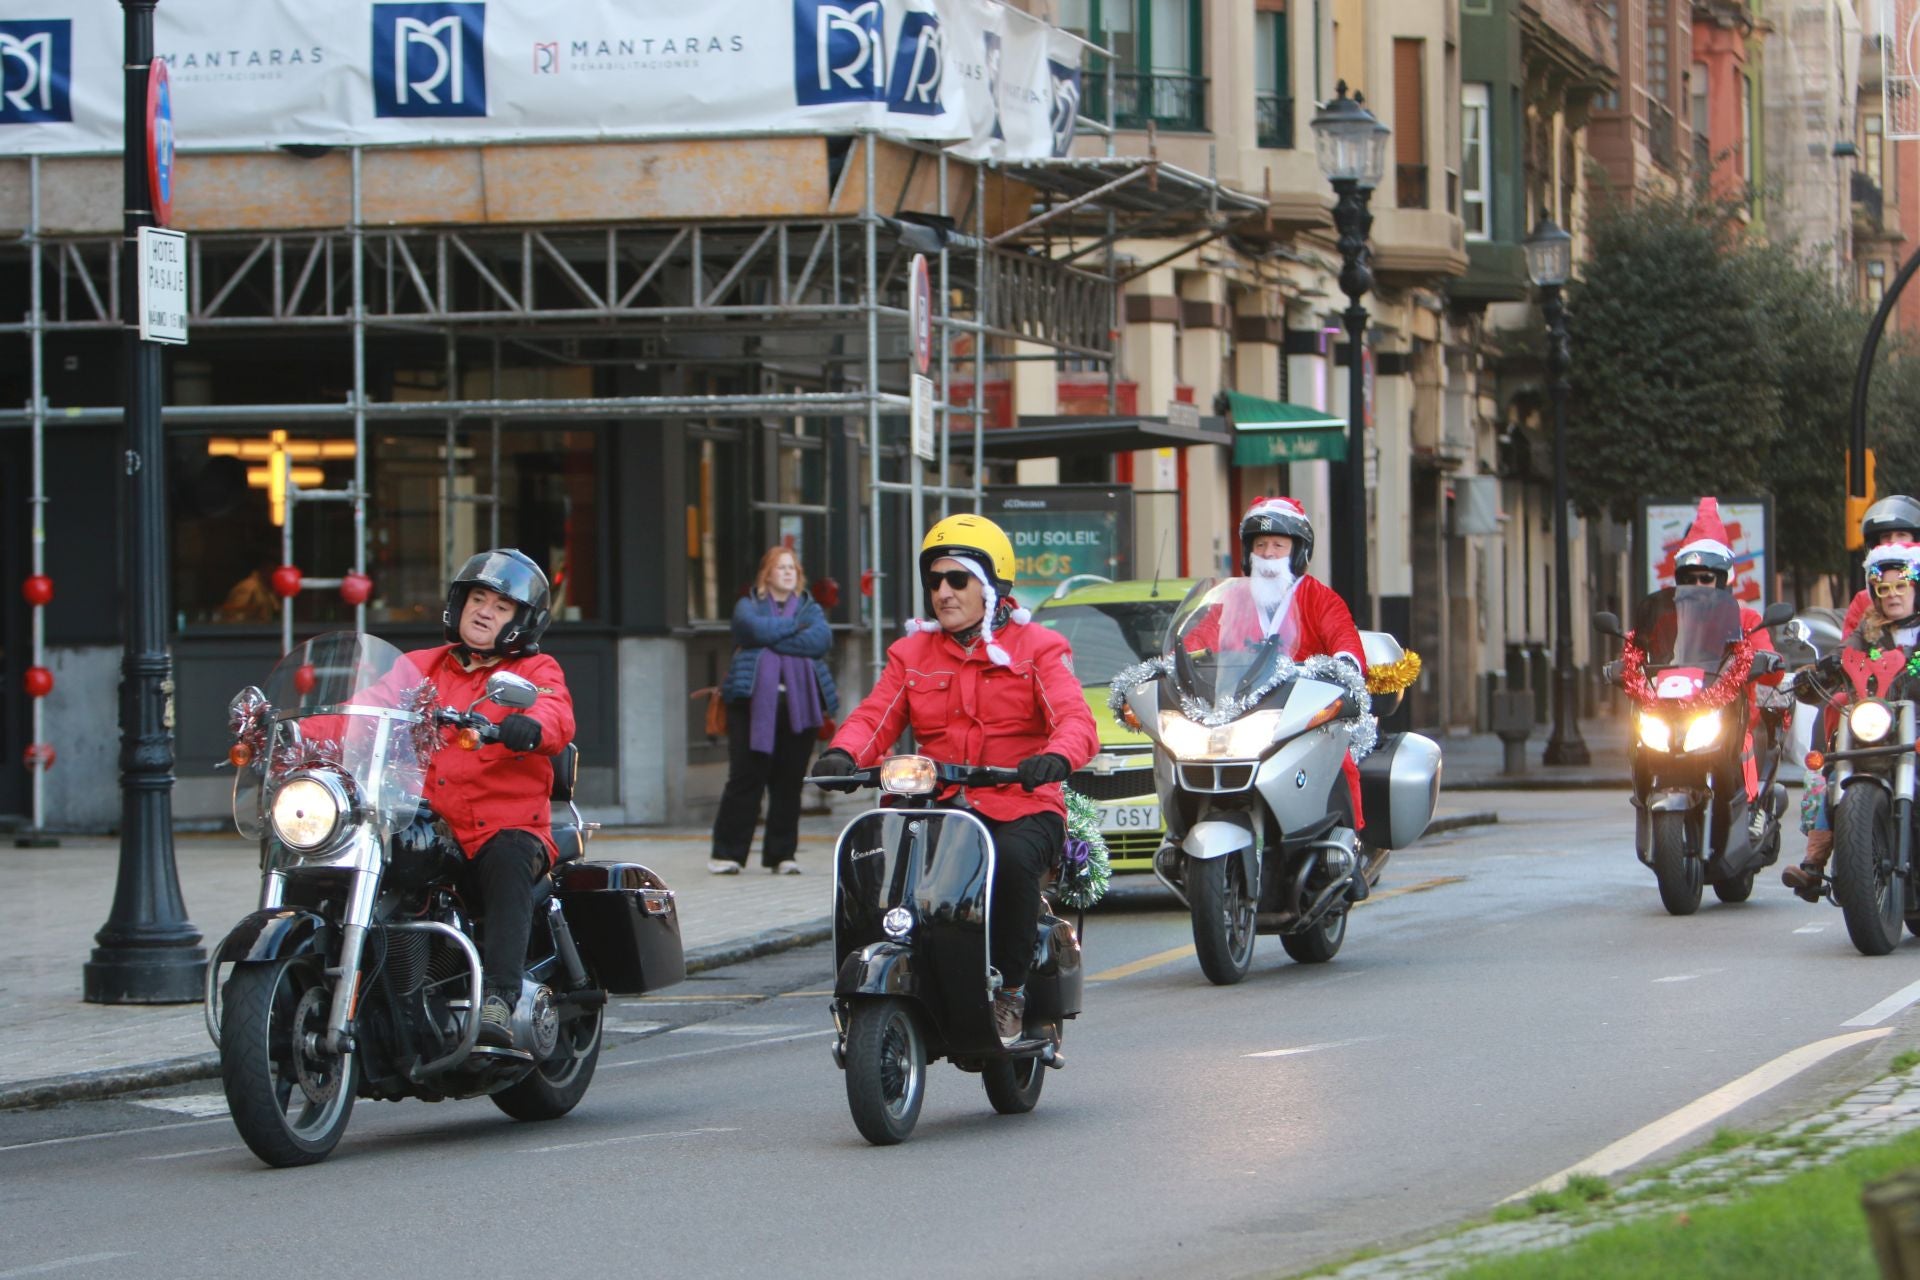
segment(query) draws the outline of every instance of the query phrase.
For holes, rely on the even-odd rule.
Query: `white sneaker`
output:
[[[741,864],[730,860],[710,859],[706,867],[710,873],[716,875],[737,875],[741,873],[742,868]]]
[[[791,859],[780,862],[773,870],[775,874],[786,876],[795,876],[803,874],[803,870],[796,860]]]

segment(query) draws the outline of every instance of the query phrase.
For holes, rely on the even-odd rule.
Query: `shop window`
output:
[[[750,580],[753,568],[747,565],[743,528],[749,513],[751,490],[740,481],[746,474],[741,432],[722,428],[690,428],[686,451],[685,502],[687,573],[687,618],[695,622],[716,622],[730,619],[735,600]]]

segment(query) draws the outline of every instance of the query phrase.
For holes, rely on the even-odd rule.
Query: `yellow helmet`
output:
[[[978,514],[961,514],[941,520],[929,530],[923,541],[919,558],[920,569],[923,578],[934,561],[945,556],[969,556],[979,559],[996,581],[996,589],[1003,595],[1013,587],[1016,574],[1015,557],[1010,539],[995,523]]]

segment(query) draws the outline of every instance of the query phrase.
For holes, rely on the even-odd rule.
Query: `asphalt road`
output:
[[[994,1116],[976,1078],[936,1064],[917,1134],[902,1147],[875,1150],[856,1135],[828,1049],[824,946],[698,977],[660,998],[621,1003],[594,1088],[572,1117],[539,1127],[508,1122],[486,1102],[362,1104],[331,1160],[306,1170],[267,1171],[241,1146],[210,1087],[0,1117],[0,1276],[229,1277],[295,1269],[433,1278],[548,1265],[565,1273],[825,1277],[905,1271],[933,1277],[1032,1271],[1052,1276],[1286,1275],[1366,1245],[1406,1239],[1476,1214],[1806,1045],[1881,1028],[1734,1108],[1700,1108],[1635,1150],[1706,1139],[1717,1125],[1766,1128],[1878,1074],[1892,1054],[1920,1042],[1920,1017],[1882,1003],[1920,977],[1920,940],[1878,960],[1854,952],[1835,909],[1802,905],[1769,877],[1748,904],[1668,918],[1632,850],[1624,793],[1505,793],[1502,824],[1446,834],[1396,857],[1331,965],[1300,967],[1264,938],[1246,983],[1214,989],[1190,957],[1187,918],[1152,885],[1130,882],[1087,925],[1087,1005],[1033,1115]]]

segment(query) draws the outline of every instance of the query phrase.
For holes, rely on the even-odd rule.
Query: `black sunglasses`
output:
[[[925,588],[930,592],[936,591],[943,581],[949,587],[957,592],[965,590],[968,583],[975,580],[972,574],[963,569],[952,569],[945,571],[931,571],[924,575]]]
[[[1715,585],[1716,575],[1709,571],[1696,571],[1694,572],[1683,572],[1676,575],[1676,585]]]

